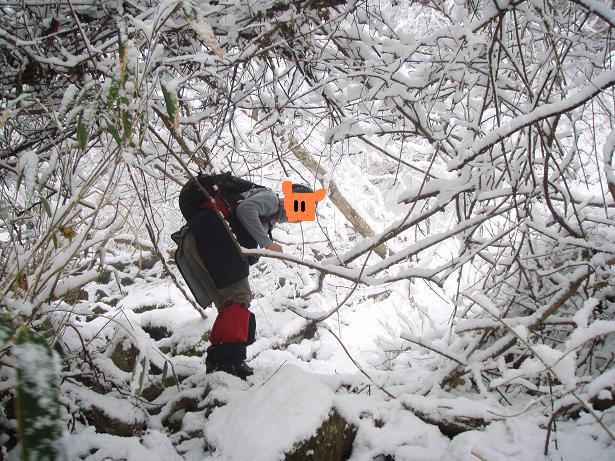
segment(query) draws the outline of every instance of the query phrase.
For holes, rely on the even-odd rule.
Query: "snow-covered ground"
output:
[[[257,316],[258,340],[248,349],[249,361],[256,373],[245,382],[224,373],[205,374],[203,355],[185,356],[181,352],[196,346],[202,352],[208,344],[200,337],[210,328],[215,315],[212,307],[204,321],[169,281],[136,283],[116,307],[128,321],[124,325],[166,326],[171,334],[150,345],[163,348],[170,345],[177,355],[171,355],[176,372],[184,377],[179,387],[170,385],[153,403],[167,404],[159,415],[147,414],[147,406],[130,397],[111,392],[103,396],[65,383],[62,389],[84,408],[89,400],[121,420],[146,423],[139,435],[121,436],[101,434],[79,422],[66,438],[70,459],[104,460],[109,459],[146,460],[280,460],[300,442],[310,438],[334,410],[356,429],[350,460],[604,460],[613,460],[615,448],[605,432],[590,415],[584,414],[578,421],[560,422],[550,437],[548,457],[544,456],[547,419],[531,409],[516,415],[494,402],[457,390],[447,391],[437,388],[437,378],[441,376],[432,354],[420,349],[410,349],[399,340],[400,324],[404,322],[418,335],[428,338],[447,330],[450,311],[443,300],[423,283],[400,283],[376,290],[363,290],[337,313],[322,323],[312,338],[287,341],[288,337],[300,330],[306,321],[289,310],[276,306],[273,292],[266,289],[281,262],[261,260],[258,267],[274,269],[252,278],[252,284],[259,295],[251,307]],[[449,439],[434,425],[428,424],[409,411],[409,405],[426,413],[449,414],[483,417],[492,411],[493,421],[481,430],[471,430]],[[171,431],[162,422],[169,403],[189,394],[196,397],[198,407],[173,415],[176,424]],[[605,414],[604,422],[612,428],[615,422],[612,414]],[[157,309],[134,313],[147,305],[159,305]],[[314,309],[334,300],[323,297]],[[145,345],[134,329],[135,342]],[[94,330],[102,318],[90,323]]]

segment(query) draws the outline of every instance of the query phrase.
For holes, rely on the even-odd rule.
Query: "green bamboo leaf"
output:
[[[109,88],[109,89],[107,96],[106,105],[107,108],[111,108],[117,99],[119,95],[119,85],[118,83],[114,78]]]
[[[138,366],[138,362],[136,362],[133,368],[131,375],[131,385],[132,387],[132,382],[134,382],[135,377],[137,373]]]
[[[52,214],[50,206],[47,200],[43,197],[41,197],[41,202],[46,213],[47,213],[48,217],[52,217]]]
[[[129,139],[132,135],[132,116],[129,111],[125,110],[121,110],[121,123],[123,130],[123,139],[125,140]]]
[[[89,139],[90,131],[98,110],[98,102],[96,101],[92,103],[87,105],[81,112],[78,120],[77,131],[77,139],[79,147],[82,151],[86,150]]]
[[[146,358],[145,356],[142,360],[141,365],[141,374],[139,380],[139,387],[136,396],[138,397],[141,395],[143,388],[146,372]]]
[[[23,179],[23,171],[19,171],[16,182],[16,189],[19,190],[21,183]]]
[[[77,127],[77,137],[78,145],[81,151],[85,151],[88,142],[89,134],[89,127],[86,120],[84,122],[83,112],[79,116]]]
[[[162,387],[164,388],[166,387],[165,384],[167,376],[168,370],[168,361],[165,360],[165,361],[162,372],[161,381]]]
[[[44,338],[31,331],[26,326],[21,326],[17,331],[14,354],[16,364],[17,416],[18,433],[22,447],[22,461],[54,461],[67,459],[62,441],[63,427],[60,419],[58,361]]]
[[[122,145],[122,141],[120,137],[119,133],[116,127],[110,124],[106,125],[106,129],[112,136],[118,145]]]
[[[175,379],[175,384],[178,391],[178,392],[180,391],[179,380],[179,379],[175,371],[174,366],[172,362],[170,362],[171,370]]]
[[[139,144],[138,142],[139,147],[141,147],[148,127],[143,113],[142,112],[139,118]]]
[[[178,124],[177,97],[176,94],[168,89],[166,85],[161,81],[161,87],[168,115],[172,123],[174,128],[177,128]]]
[[[16,329],[13,321],[11,317],[6,313],[0,313],[0,349],[5,348],[9,342],[10,338],[14,335]]]

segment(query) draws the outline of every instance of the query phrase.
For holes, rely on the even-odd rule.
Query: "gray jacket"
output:
[[[274,225],[280,223],[288,222],[284,209],[283,202],[272,190],[263,188],[257,188],[249,191],[244,194],[244,199],[239,202],[236,209],[236,215],[245,228],[252,236],[257,243],[259,247],[264,248],[273,242],[268,235],[269,224]]]

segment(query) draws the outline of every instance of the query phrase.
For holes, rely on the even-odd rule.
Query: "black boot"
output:
[[[222,371],[240,378],[245,381],[248,376],[253,376],[253,369],[248,365],[244,362],[241,362],[237,364],[219,364],[213,367],[211,372],[216,371]],[[206,372],[209,373],[208,369]]]
[[[213,345],[207,349],[206,366],[206,373],[212,373],[216,371],[222,371],[238,377],[244,381],[249,376],[253,375],[253,369],[245,363],[246,353],[246,345],[241,343],[221,343],[223,344]]]

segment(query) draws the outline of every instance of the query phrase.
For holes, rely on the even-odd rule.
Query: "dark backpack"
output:
[[[238,204],[244,197],[244,193],[254,189],[267,189],[266,187],[234,176],[229,172],[213,175],[201,174],[184,185],[179,196],[179,205],[183,216],[189,222],[198,213],[204,209],[214,209],[210,201],[197,184],[197,180],[215,202],[218,209],[227,220],[240,245],[246,248],[256,248],[258,244],[238,219],[235,213]],[[270,237],[273,227],[271,223],[277,215],[277,211],[271,216],[262,218],[262,222],[267,223]],[[259,258],[251,257],[252,263]]]
[[[202,209],[212,209],[211,203],[196,182],[201,185],[215,202],[217,207],[227,220],[239,243],[246,248],[256,248],[257,244],[235,215],[235,211],[239,201],[243,199],[243,193],[255,188],[265,188],[265,187],[234,176],[229,172],[213,175],[202,174],[191,180],[182,188],[179,198],[179,204],[182,215],[189,222],[171,236],[177,245],[175,254],[175,262],[181,274],[198,303],[204,308],[210,305],[213,297],[210,293],[199,269],[185,252],[193,253],[195,248],[184,248],[185,238],[190,229],[190,222]],[[257,261],[259,257],[249,256],[246,261],[251,265]],[[264,219],[269,224],[271,236],[271,221],[275,215]]]
[[[183,216],[188,222],[200,211],[204,208],[212,209],[209,199],[197,184],[200,184],[215,201],[218,208],[227,219],[234,215],[238,202],[244,198],[242,194],[252,189],[265,187],[234,176],[229,172],[211,175],[201,174],[187,182],[182,189],[179,196],[179,205]]]

